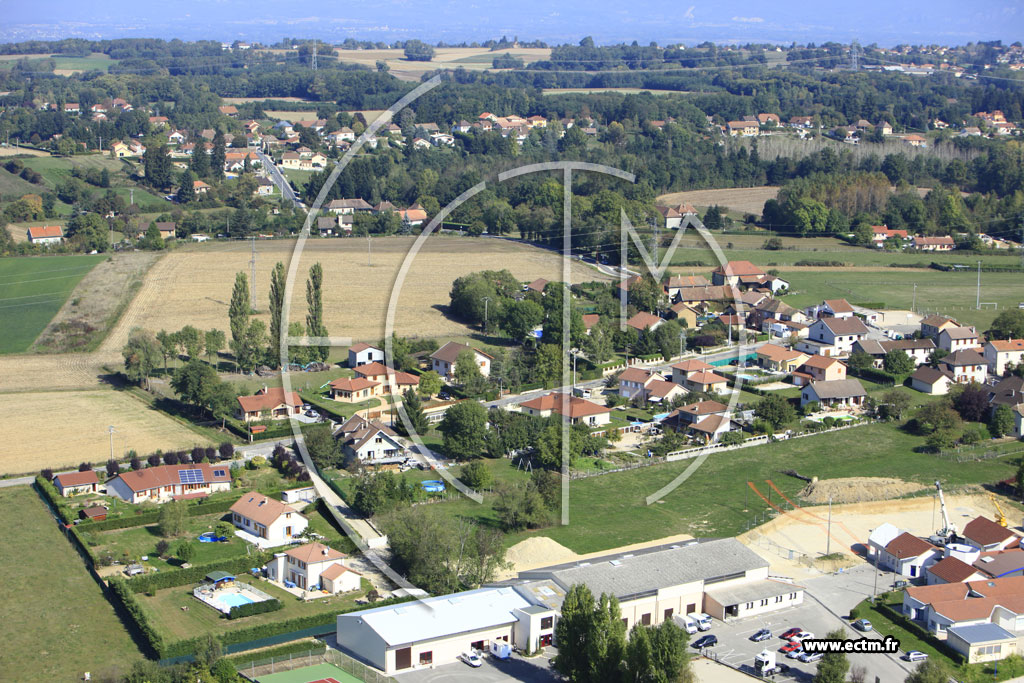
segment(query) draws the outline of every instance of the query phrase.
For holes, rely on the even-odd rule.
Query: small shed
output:
[[[216,588],[223,588],[232,586],[236,580],[235,576],[223,571],[218,570],[210,572],[204,577],[206,581],[212,584]]]
[[[100,521],[106,520],[108,511],[104,506],[90,506],[79,511],[80,517],[85,520]]]

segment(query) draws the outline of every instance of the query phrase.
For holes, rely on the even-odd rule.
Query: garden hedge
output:
[[[148,617],[125,579],[118,577],[108,578],[108,585],[114,594],[134,621],[139,632],[157,656],[162,656],[165,649],[165,643],[162,636],[150,622]]]
[[[283,604],[277,599],[250,603],[231,607],[227,616],[228,620],[232,620],[258,614],[276,611],[283,609]]]

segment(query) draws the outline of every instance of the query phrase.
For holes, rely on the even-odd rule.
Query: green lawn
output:
[[[62,70],[80,70],[84,71],[99,70],[104,72],[108,71],[109,67],[119,61],[111,58],[105,54],[99,53],[94,53],[87,57],[54,56],[55,69]]]
[[[851,302],[879,302],[891,309],[909,309],[914,301],[914,285],[916,284],[916,311],[921,312],[937,312],[954,317],[963,324],[975,325],[982,331],[988,328],[998,312],[1015,307],[1024,300],[1024,277],[1019,273],[981,273],[981,301],[998,303],[998,311],[989,307],[976,311],[977,272],[944,272],[928,269],[917,272],[902,271],[865,273],[851,272],[803,271],[783,272],[783,276],[792,283],[791,293],[784,298],[786,302],[798,308],[817,303],[826,298],[845,298]]]
[[[97,557],[108,555],[123,562],[130,560],[134,561],[143,556],[149,556],[145,564],[162,572],[177,568],[181,563],[175,558],[171,557],[169,561],[159,558],[156,553],[156,543],[163,539],[156,524],[145,526],[133,527],[96,533],[91,535],[99,544],[91,549]],[[197,539],[200,534],[207,531],[212,531],[218,522],[228,519],[230,513],[218,513],[189,518],[186,533],[179,537],[165,539],[172,545],[169,553],[173,553],[176,546],[182,540],[191,542],[196,552],[191,562],[195,564],[202,564],[230,558],[247,553],[248,543],[233,535],[228,535],[228,541],[223,543],[200,543]]]
[[[783,249],[770,251],[762,249],[764,242],[772,235],[763,229],[737,234],[713,233],[715,240],[730,260],[748,260],[762,266],[782,267],[806,260],[840,261],[850,266],[905,266],[935,262],[944,264],[965,263],[973,265],[980,259],[987,265],[1012,267],[1019,265],[1019,252],[1006,251],[980,256],[952,252],[942,253],[918,253],[882,250],[851,245],[839,239],[830,237],[781,237]],[[670,263],[676,265],[702,260],[709,268],[717,265],[717,261],[702,237],[691,231],[684,235]]]
[[[155,596],[137,595],[139,601],[158,630],[171,640],[191,638],[209,633],[220,634],[242,626],[248,627],[264,623],[271,623],[318,613],[336,612],[355,605],[355,600],[362,597],[371,587],[365,579],[361,590],[347,594],[322,598],[314,601],[306,602],[268,582],[247,576],[239,576],[237,580],[247,583],[281,601],[283,605],[283,610],[250,616],[239,620],[228,620],[213,608],[200,602],[192,595],[193,585],[181,586],[157,591]]]
[[[82,560],[56,526],[36,493],[27,486],[0,489],[0,536],[3,540],[4,553],[0,553],[0,595],[6,632],[4,645],[0,649],[0,678],[13,681],[47,680],[60,681],[80,680],[83,672],[90,671],[98,678],[105,672],[115,668],[125,669],[141,656],[131,637],[98,585],[89,575]]]
[[[123,163],[119,160],[98,154],[89,154],[69,157],[35,157],[22,159],[24,166],[39,172],[50,187],[54,187],[65,180],[71,177],[71,170],[76,167],[84,169],[97,168],[105,168],[110,172],[112,183],[114,183],[117,173],[123,169]],[[89,189],[98,194],[102,194],[106,190],[86,184]]]
[[[0,338],[0,353],[15,353],[27,350],[61,307],[80,280],[97,264],[106,259],[106,255],[82,255],[7,258],[0,260],[0,317],[3,321],[4,334]]]
[[[683,533],[699,536],[731,536],[744,532],[750,519],[767,506],[755,503],[753,494],[748,495],[747,480],[757,482],[763,490],[765,479],[770,479],[791,499],[805,486],[805,482],[780,473],[784,469],[796,469],[801,475],[828,478],[860,476],[893,477],[929,485],[937,478],[950,487],[974,483],[992,483],[1014,475],[1017,456],[961,463],[912,450],[923,443],[923,439],[900,430],[895,423],[862,425],[848,430],[715,454],[687,481],[661,501],[648,506],[644,500],[686,469],[692,461],[675,462],[574,481],[570,484],[570,525],[506,535],[505,543],[510,546],[530,535],[546,535],[578,553],[588,553]],[[470,518],[490,527],[497,524],[494,495],[487,495],[483,506],[461,497],[433,507],[453,516]],[[505,481],[524,481],[526,476],[507,460],[485,461]],[[414,470],[405,476],[437,478]],[[1002,447],[1009,451],[1019,447],[1012,442]]]

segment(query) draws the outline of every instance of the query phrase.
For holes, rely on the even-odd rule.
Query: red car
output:
[[[787,653],[798,651],[802,648],[802,644],[796,640],[792,640],[783,645],[780,649],[780,652]]]
[[[804,630],[800,627],[794,627],[787,630],[780,635],[781,639],[789,640]]]

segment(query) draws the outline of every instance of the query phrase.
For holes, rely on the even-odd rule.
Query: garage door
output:
[[[411,647],[403,648],[396,651],[396,669],[400,670],[410,668],[412,659],[411,654]]]

